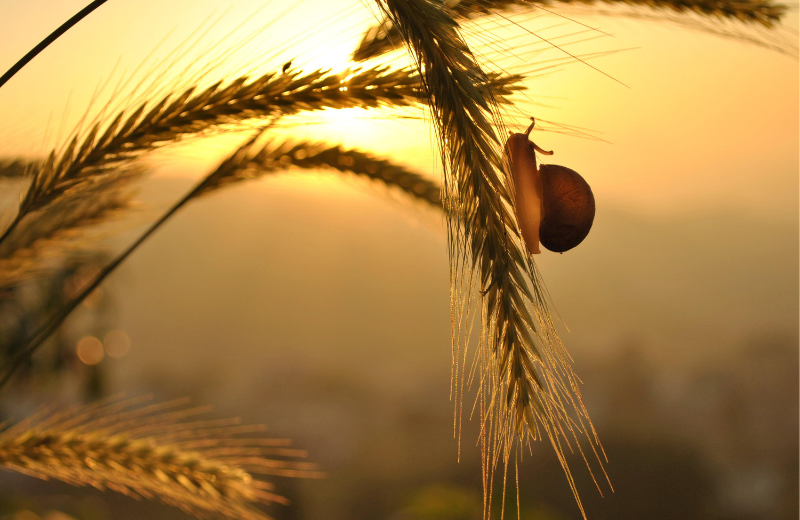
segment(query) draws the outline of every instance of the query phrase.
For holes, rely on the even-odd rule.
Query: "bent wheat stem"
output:
[[[298,142],[269,143],[265,145],[237,170],[233,172],[223,172],[214,178],[210,179],[197,195],[202,195],[232,183],[284,170],[291,167],[306,169],[328,168],[375,180],[389,187],[397,188],[411,196],[439,208],[442,206],[440,185],[434,181],[388,160],[378,158],[370,154],[354,149],[345,149],[338,145],[302,141]]]
[[[60,26],[32,49],[1,76],[0,77],[0,88],[29,62],[64,33],[107,1],[108,0],[95,0],[88,5]]]
[[[257,166],[263,173],[277,170],[276,163],[284,168],[290,164],[305,168],[327,166],[380,180],[390,186],[396,186],[415,197],[433,204],[442,204],[437,197],[440,191],[435,183],[415,173],[384,160],[378,160],[367,154],[353,150],[343,150],[339,147],[322,147],[318,144],[299,143],[289,148],[290,157],[285,146],[273,147],[265,146],[254,156],[250,152],[261,132],[259,132],[219,165],[217,169],[207,176],[149,227],[145,232],[99,272],[91,282],[63,307],[57,311],[29,338],[13,350],[18,353],[3,365],[0,388],[8,382],[15,372],[61,324],[73,310],[91,294],[122,262],[174,214],[191,200],[227,185],[254,176],[247,173],[248,166]],[[301,158],[300,152],[304,152],[306,156]]]
[[[54,314],[28,339],[20,347],[13,349],[18,353],[4,364],[4,372],[0,380],[0,389],[8,382],[14,373],[60,325],[72,311],[90,295],[102,282],[113,271],[140,245],[177,211],[197,194],[203,182],[187,194],[167,211],[127,248],[111,262],[98,272],[94,280],[90,283],[76,296]],[[224,162],[217,171],[235,167],[252,144],[254,139]]]
[[[225,86],[219,82],[197,93],[194,86],[177,95],[169,95],[152,103],[144,103],[132,112],[121,111],[106,127],[99,121],[81,137],[77,131],[67,146],[60,152],[53,151],[33,173],[32,180],[20,204],[16,217],[0,236],[0,244],[13,232],[25,217],[68,192],[80,191],[105,176],[114,174],[114,168],[126,161],[150,150],[176,141],[187,135],[196,135],[247,119],[284,115],[329,108],[364,108],[410,106],[424,101],[425,97],[418,75],[411,70],[376,67],[364,69],[349,69],[336,73],[320,70],[306,74],[295,71],[279,74],[270,73],[253,80],[243,76]],[[492,75],[484,79],[501,101],[519,88],[520,75]]]

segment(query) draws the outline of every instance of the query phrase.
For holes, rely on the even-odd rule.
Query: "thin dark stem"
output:
[[[4,241],[18,225],[26,214],[21,211],[17,213],[15,218],[0,236],[0,244]]]
[[[225,161],[212,173],[205,178],[181,199],[176,203],[123,252],[101,270],[92,283],[82,290],[80,294],[69,302],[52,316],[26,341],[21,345],[16,355],[5,363],[3,367],[4,372],[0,381],[0,389],[10,380],[13,375],[48,337],[54,332],[74,309],[79,305],[137,248],[177,211],[206,188],[207,182],[222,170],[228,168],[235,168],[243,154],[247,153],[261,133],[261,131]]]
[[[64,23],[32,49],[8,70],[0,79],[0,88],[12,77],[37,55],[64,33],[108,0],[95,0]]]
[[[195,188],[177,203],[157,221],[140,237],[112,262],[102,269],[93,282],[89,285],[75,298],[69,302],[46,322],[26,343],[16,356],[6,363],[8,367],[0,380],[0,388],[6,384],[14,373],[61,324],[67,316],[91,294],[104,280],[117,267],[140,245],[168,219],[196,194],[197,189]]]

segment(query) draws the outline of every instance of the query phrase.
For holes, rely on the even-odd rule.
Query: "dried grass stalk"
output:
[[[92,185],[91,190],[77,195],[67,195],[50,204],[33,219],[27,219],[8,240],[0,245],[0,289],[15,285],[25,280],[44,275],[70,255],[83,250],[89,240],[90,231],[100,225],[125,215],[134,204],[132,191],[127,188],[129,181],[138,177],[140,170],[128,168],[126,176],[121,172]],[[416,200],[441,208],[441,186],[431,179],[392,162],[355,149],[345,149],[338,145],[304,141],[298,142],[267,143],[258,153],[234,155],[238,158],[235,167],[226,162],[226,167],[215,170],[204,182],[204,186],[194,197],[206,194],[233,183],[283,171],[291,167],[308,170],[329,169],[371,179],[390,188],[400,190]]]
[[[194,86],[178,94],[170,94],[160,100],[142,103],[136,110],[119,112],[106,126],[99,121],[81,136],[77,133],[61,152],[54,151],[35,173],[31,186],[21,204],[20,212],[25,213],[36,210],[67,191],[81,186],[114,169],[120,162],[188,135],[196,135],[224,125],[250,118],[328,108],[375,107],[383,105],[406,106],[416,102],[419,96],[418,79],[409,70],[389,70],[385,67],[334,73],[319,70],[309,74],[294,72],[283,74],[270,73],[253,80],[241,77],[225,85],[220,81],[199,92]]]
[[[547,438],[555,449],[577,501],[583,511],[565,455],[573,440],[580,451],[580,437],[587,439],[593,450],[599,443],[580,395],[569,357],[557,335],[549,313],[545,289],[533,263],[522,246],[513,212],[513,185],[504,172],[500,158],[500,146],[492,123],[502,127],[491,92],[484,88],[485,76],[459,33],[458,26],[441,0],[378,0],[378,4],[408,44],[421,72],[439,136],[445,169],[444,204],[447,211],[451,270],[451,306],[453,311],[454,393],[458,401],[473,369],[479,388],[477,405],[482,423],[481,440],[484,456],[485,516],[489,516],[493,473],[500,461],[507,466],[511,455],[529,439]],[[469,339],[470,308],[473,304],[473,289],[476,282],[480,287],[481,338],[472,370],[466,368],[466,345]]]
[[[179,94],[171,94],[158,101],[143,104],[131,112],[122,111],[107,124],[98,122],[84,133],[78,131],[62,151],[54,151],[33,172],[31,184],[22,200],[16,217],[0,238],[3,242],[27,215],[42,208],[68,192],[79,193],[105,176],[113,176],[123,162],[162,145],[175,142],[188,135],[195,136],[242,120],[333,108],[365,108],[414,105],[425,99],[417,74],[410,70],[378,67],[366,69],[350,69],[336,73],[321,70],[308,74],[292,71],[282,74],[270,73],[254,80],[242,76],[224,86],[221,81],[197,93],[195,86]],[[520,76],[492,75],[487,80],[500,100],[519,89]]]
[[[297,142],[267,143],[257,153],[243,156],[236,168],[219,170],[209,177],[197,195],[203,195],[227,185],[260,176],[280,172],[292,167],[311,170],[316,170],[322,168],[335,170],[374,180],[390,188],[398,189],[416,199],[441,208],[441,187],[437,182],[392,162],[355,149],[345,149],[341,146],[324,143],[303,141]]]
[[[715,18],[732,19],[769,28],[780,22],[789,7],[767,0],[602,0],[602,3],[640,6],[680,13],[693,13]],[[545,7],[560,3],[593,5],[601,3],[601,0],[462,0],[447,3],[452,15],[455,19],[469,19],[484,15],[507,12],[526,7]],[[367,31],[353,55],[353,60],[358,62],[379,56],[402,46],[403,42],[402,36],[389,19],[385,19]]]
[[[299,143],[295,145],[286,144],[276,147],[266,145],[256,154],[250,153],[256,141],[262,134],[262,130],[235,151],[193,189],[178,201],[137,239],[101,270],[92,281],[84,286],[81,291],[51,316],[30,336],[13,349],[18,353],[3,365],[0,377],[0,387],[6,384],[15,372],[58,327],[79,304],[101,284],[103,280],[164,223],[187,203],[200,196],[235,182],[261,174],[277,171],[276,162],[282,170],[293,160],[296,166],[307,168],[330,167],[379,180],[389,186],[396,186],[417,198],[435,204],[441,191],[436,183],[385,160],[374,159],[370,155],[352,150],[343,150],[339,147],[325,147],[319,144]]]
[[[33,218],[24,220],[7,240],[0,244],[0,288],[10,287],[26,280],[44,275],[60,265],[69,257],[85,250],[94,237],[91,233],[101,225],[122,217],[134,204],[133,199],[134,193],[130,186],[131,182],[141,176],[143,170],[127,167],[110,176],[104,177],[78,194],[66,194],[48,205]]]
[[[319,477],[314,465],[291,460],[306,455],[303,451],[290,449],[288,440],[257,437],[264,427],[239,425],[238,420],[185,420],[208,410],[185,408],[185,400],[142,407],[142,399],[124,401],[112,400],[59,411],[43,411],[0,432],[0,465],[40,479],[55,479],[77,486],[91,486],[101,490],[111,490],[138,498],[158,499],[200,518],[212,516],[243,520],[263,520],[271,518],[255,506],[259,504],[286,503],[286,499],[273,493],[273,486],[258,475],[274,475],[298,477]]]

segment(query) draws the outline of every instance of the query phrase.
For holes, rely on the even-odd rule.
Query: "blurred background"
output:
[[[798,517],[798,70],[797,57],[797,8],[793,5],[777,33],[739,24],[603,4],[598,6],[551,6],[569,19],[530,9],[471,22],[469,35],[489,35],[515,52],[471,41],[499,69],[530,74],[505,123],[520,130],[532,114],[543,123],[532,139],[556,153],[549,161],[578,170],[592,186],[598,205],[593,231],[581,246],[561,256],[546,252],[536,259],[563,324],[561,337],[573,357],[584,397],[609,459],[607,470],[615,491],[600,496],[578,455],[570,460],[589,519],[793,519]],[[271,435],[293,438],[328,475],[324,480],[279,479],[276,488],[293,503],[268,509],[277,520],[463,520],[480,518],[482,495],[475,420],[463,431],[460,462],[450,399],[450,317],[446,237],[441,213],[370,183],[327,172],[292,172],[240,184],[188,205],[132,256],[84,303],[15,381],[0,393],[3,416],[22,418],[43,403],[84,401],[119,392],[214,405],[214,415],[267,424]],[[150,52],[167,54],[208,19],[217,20],[201,39],[205,47],[231,33],[249,36],[250,45],[208,74],[211,81],[246,69],[277,70],[290,59],[297,68],[344,67],[375,15],[358,1],[308,1],[295,5],[249,1],[109,2],[30,64],[0,92],[0,159],[43,156],[78,121],[94,96],[100,106],[113,89],[97,87],[132,75]],[[47,275],[5,288],[0,305],[1,339],[6,348],[72,292],[242,140],[235,133],[166,149],[145,158],[149,174],[138,186],[136,207],[52,266]],[[272,131],[279,137],[310,138],[371,151],[438,179],[438,158],[423,109],[330,111],[287,119]],[[187,519],[169,507],[2,472],[0,512],[15,519]],[[524,520],[578,520],[580,513],[550,445],[538,442],[520,467],[520,514]],[[79,0],[4,0],[0,6],[0,71],[5,69],[84,3]],[[10,220],[22,188],[19,178],[2,179],[5,218]],[[590,63],[615,79],[570,58],[531,33],[557,41],[574,54],[607,53]],[[505,514],[517,514],[511,485]],[[385,57],[386,63],[407,64],[400,52]]]

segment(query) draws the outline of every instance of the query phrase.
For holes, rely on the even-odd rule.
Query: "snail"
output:
[[[583,241],[591,228],[595,213],[595,201],[590,186],[577,172],[559,165],[537,165],[536,152],[546,155],[553,155],[553,151],[545,151],[528,139],[536,122],[532,117],[532,123],[524,133],[511,133],[505,145],[504,161],[511,171],[515,188],[515,210],[525,245],[531,254],[540,254],[539,243],[549,250],[560,253],[572,249]]]

